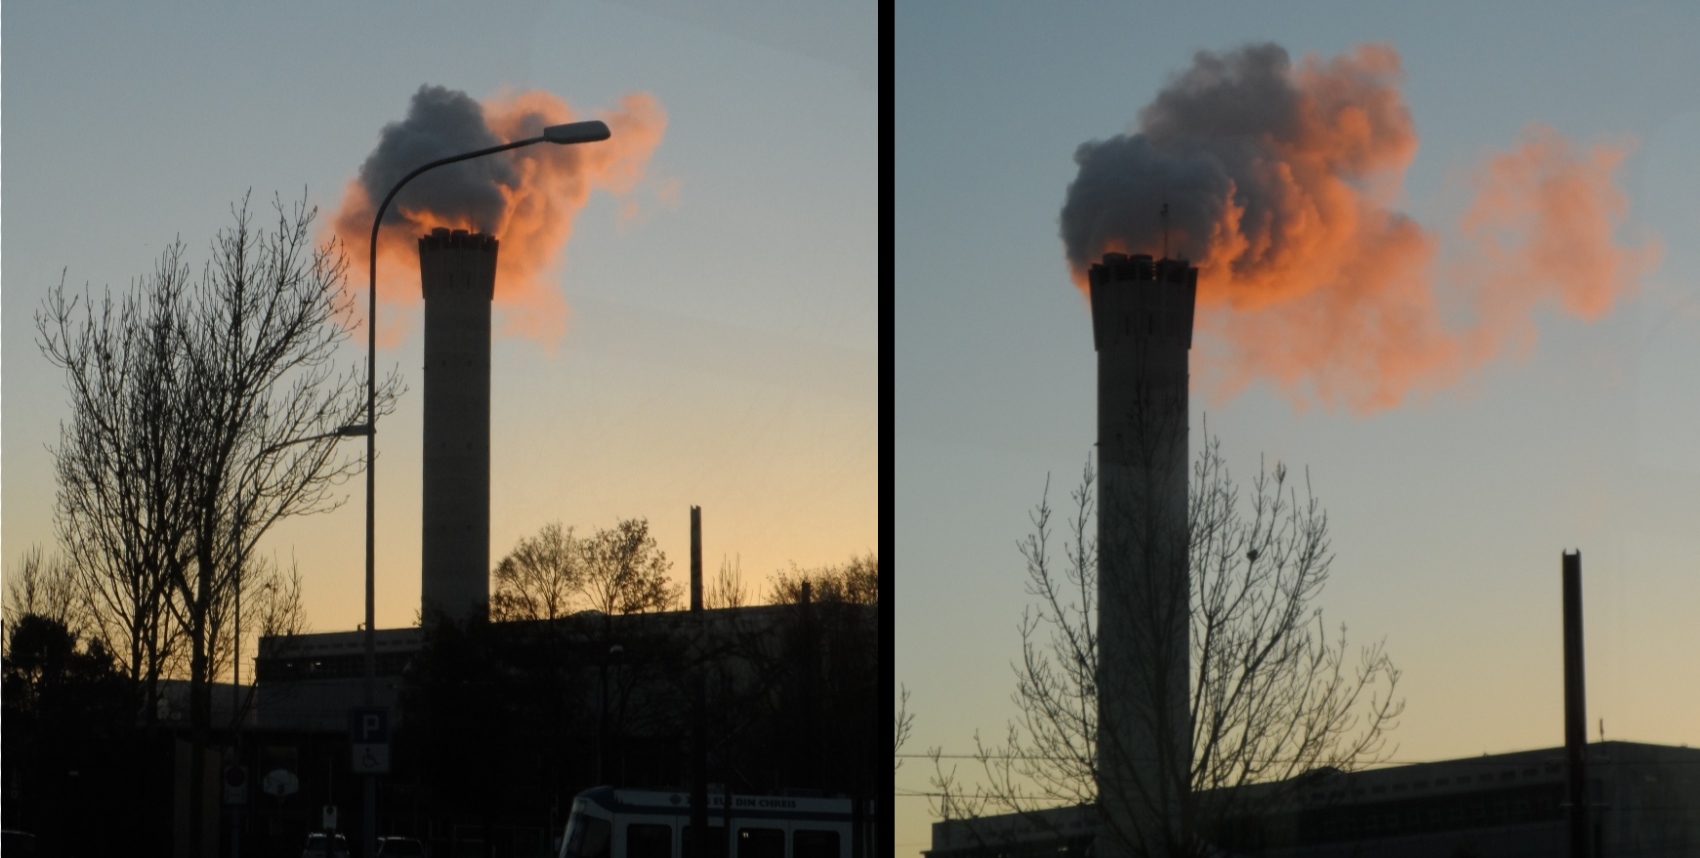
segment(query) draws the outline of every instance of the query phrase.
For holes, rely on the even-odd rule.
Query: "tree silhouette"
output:
[[[992,814],[1019,814],[1040,831],[1054,823],[1042,810],[1083,805],[1097,810],[1097,839],[1131,855],[1213,855],[1229,824],[1254,818],[1282,800],[1295,778],[1309,771],[1357,769],[1376,762],[1403,706],[1392,698],[1400,674],[1378,643],[1362,648],[1350,664],[1344,626],[1332,637],[1316,604],[1333,562],[1325,513],[1307,486],[1301,499],[1282,464],[1258,473],[1247,498],[1230,476],[1217,439],[1208,437],[1193,466],[1186,535],[1189,598],[1182,607],[1190,646],[1183,704],[1191,727],[1184,747],[1158,743],[1159,767],[1131,756],[1141,751],[1106,737],[1100,725],[1100,698],[1116,687],[1136,703],[1132,715],[1147,725],[1162,724],[1177,686],[1151,663],[1169,661],[1157,644],[1127,649],[1139,665],[1102,660],[1098,621],[1100,548],[1088,533],[1096,511],[1091,463],[1076,490],[1061,569],[1052,554],[1052,507],[1042,499],[1032,517],[1035,531],[1020,543],[1035,604],[1021,619],[1022,659],[1014,666],[1019,717],[1008,725],[1003,743],[989,744],[976,735],[977,782],[963,782],[933,748],[934,812],[948,820],[964,820],[969,832],[991,831],[973,822]],[[1130,595],[1136,635],[1171,628],[1170,600],[1139,591]],[[1105,780],[1110,768],[1157,773],[1171,782]],[[1135,811],[1121,817],[1101,812],[1107,800]],[[1152,683],[1138,695],[1118,675]]]
[[[800,569],[793,563],[789,570],[777,573],[771,587],[770,602],[777,604],[796,604],[801,598],[801,591],[804,581],[810,584],[812,600],[817,602],[873,605],[878,603],[878,556],[870,552],[850,558],[844,565],[831,565],[815,569]]]
[[[671,565],[649,532],[646,518],[620,520],[614,527],[600,530],[583,542],[584,593],[590,608],[606,615],[640,613],[669,610],[677,606],[680,600],[680,588],[672,583],[668,575]]]
[[[214,237],[209,263],[193,278],[181,241],[167,248],[151,276],[116,304],[108,293],[97,314],[90,297],[66,296],[63,282],[50,293],[36,319],[40,347],[49,360],[66,372],[73,414],[54,453],[59,482],[57,527],[91,600],[101,634],[127,649],[129,670],[152,687],[172,654],[180,649],[188,655],[194,771],[200,771],[211,717],[210,683],[230,635],[236,593],[254,585],[251,559],[257,542],[282,518],[330,510],[342,502],[335,489],[364,466],[358,454],[335,447],[337,428],[365,420],[364,376],[355,368],[339,372],[335,360],[351,310],[341,249],[310,240],[315,209],[275,201],[275,220],[268,228],[257,224],[245,198],[231,209],[234,224]],[[391,411],[401,383],[393,373],[378,391],[378,413]],[[193,778],[190,799],[191,828],[199,831],[202,779]]]
[[[565,529],[558,522],[545,525],[536,536],[522,538],[512,551],[502,559],[492,574],[494,584],[490,607],[490,618],[495,621],[526,620],[551,620],[567,615],[583,591],[585,574],[583,548],[570,527]]]
[[[124,765],[134,757],[137,705],[136,686],[117,670],[113,659],[96,638],[84,641],[57,619],[27,613],[13,619],[8,628],[5,657],[0,672],[0,731],[4,732],[7,828],[29,828],[69,854],[79,845],[90,853],[119,844],[102,842],[102,826],[78,826],[74,803],[116,796],[129,785]],[[123,831],[131,827],[139,803],[132,801],[104,817]]]

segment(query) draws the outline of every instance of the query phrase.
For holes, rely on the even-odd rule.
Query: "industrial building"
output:
[[[1212,838],[1223,856],[1262,856],[1268,858],[1374,856],[1382,858],[1568,858],[1565,747],[1380,768],[1348,774],[1321,771],[1286,782],[1249,788],[1269,803],[1257,816],[1222,821]],[[1610,740],[1587,745],[1593,855],[1603,857],[1672,858],[1700,855],[1700,749]],[[1098,821],[1090,807],[1068,807],[1026,815],[1006,815],[934,823],[929,858],[1056,858],[1091,854]]]

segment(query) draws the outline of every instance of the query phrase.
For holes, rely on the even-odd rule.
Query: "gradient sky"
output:
[[[9,573],[32,542],[51,546],[54,485],[48,451],[67,412],[62,377],[39,353],[31,316],[64,270],[68,285],[124,288],[180,235],[198,264],[233,202],[251,187],[258,202],[302,194],[328,214],[388,123],[400,120],[421,84],[445,85],[483,99],[504,87],[548,90],[588,117],[633,91],[653,94],[669,119],[643,180],[625,200],[595,193],[579,216],[556,285],[571,310],[566,334],[551,350],[527,339],[497,339],[493,349],[491,561],[551,520],[587,531],[644,515],[680,582],[689,576],[689,505],[703,506],[705,568],[736,556],[752,591],[765,596],[767,576],[791,563],[819,567],[879,547],[876,18],[871,5],[835,0],[805,5],[634,1],[617,3],[7,3],[4,10],[3,185],[3,556]],[[380,370],[398,365],[410,390],[378,433],[378,627],[411,625],[419,602],[421,347],[417,314],[399,344],[378,349]],[[363,494],[357,482],[341,510],[280,525],[262,547],[302,571],[311,626],[318,631],[353,629],[362,614]],[[364,335],[341,355],[348,364],[364,363]],[[363,247],[350,271],[365,283]]]
[[[1382,639],[1400,668],[1407,711],[1394,736],[1397,760],[1420,761],[1561,744],[1560,553],[1580,548],[1585,583],[1589,736],[1602,718],[1607,738],[1678,744],[1700,743],[1700,378],[1700,57],[1693,49],[1700,13],[1691,3],[1459,3],[1057,4],[899,5],[896,21],[896,617],[896,678],[910,689],[916,729],[905,752],[969,753],[975,730],[996,741],[1010,716],[1025,568],[1016,548],[1049,474],[1053,504],[1065,504],[1094,440],[1094,361],[1086,302],[1069,281],[1057,221],[1079,144],[1131,130],[1138,110],[1200,50],[1223,51],[1251,41],[1277,41],[1293,55],[1337,56],[1369,41],[1390,44],[1403,60],[1403,95],[1421,140],[1396,207],[1445,235],[1468,203],[1470,170],[1488,154],[1509,149],[1527,122],[1546,122],[1574,143],[1632,146],[1615,179],[1629,200],[1620,242],[1660,241],[1664,258],[1609,315],[1588,323],[1545,307],[1534,314],[1539,338],[1522,358],[1492,361],[1441,392],[1367,415],[1315,405],[1299,409],[1264,382],[1228,399],[1193,396],[1194,433],[1206,415],[1237,477],[1250,478],[1261,456],[1305,468],[1329,513],[1337,559],[1320,605],[1358,641]],[[925,761],[909,759],[898,772],[898,854],[928,848]]]

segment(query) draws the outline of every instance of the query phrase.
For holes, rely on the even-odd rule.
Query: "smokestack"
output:
[[[486,614],[489,597],[489,431],[491,308],[499,243],[491,235],[439,228],[418,239],[422,287],[425,302],[422,565],[422,612],[427,623],[438,614],[460,621]]]
[[[690,595],[692,612],[699,612],[703,607],[703,587],[701,557],[701,534],[700,507],[692,506],[690,510],[691,514]]]
[[[1570,858],[1589,858],[1591,844],[1586,787],[1585,754],[1586,741],[1583,632],[1580,551],[1562,553],[1565,740],[1567,763],[1567,800],[1569,812]]]
[[[704,633],[700,554],[700,507],[691,506],[691,612],[697,640],[697,663],[693,669],[695,674],[692,692],[691,788],[690,799],[690,843],[707,845],[708,841],[707,790],[706,674],[707,668],[702,655],[706,647]],[[703,850],[693,850],[699,855],[704,854]]]
[[[1108,252],[1089,272],[1095,347],[1098,353],[1099,793],[1105,824],[1097,853],[1103,858],[1143,851],[1164,855],[1163,831],[1178,820],[1178,803],[1190,769],[1188,525],[1188,363],[1198,270],[1184,261]]]

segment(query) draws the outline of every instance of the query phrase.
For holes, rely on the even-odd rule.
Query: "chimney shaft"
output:
[[[427,621],[439,613],[461,622],[474,615],[483,616],[489,599],[490,322],[498,243],[492,236],[438,228],[419,241],[422,288],[425,301],[422,559],[422,614]]]
[[[701,559],[701,534],[700,507],[690,506],[691,517],[690,594],[692,611],[699,612],[703,607],[703,583]]]
[[[1188,367],[1197,272],[1188,262],[1111,253],[1089,271],[1094,337],[1098,358],[1098,424],[1099,796],[1105,824],[1097,849],[1100,858],[1119,858],[1142,844],[1152,854],[1163,854],[1164,844],[1149,839],[1179,817],[1177,789],[1190,765],[1188,523]]]
[[[1586,732],[1581,575],[1581,560],[1578,552],[1562,554],[1562,574],[1565,740],[1567,763],[1567,794],[1570,828],[1569,833],[1571,858],[1586,858],[1592,853],[1586,787]]]

